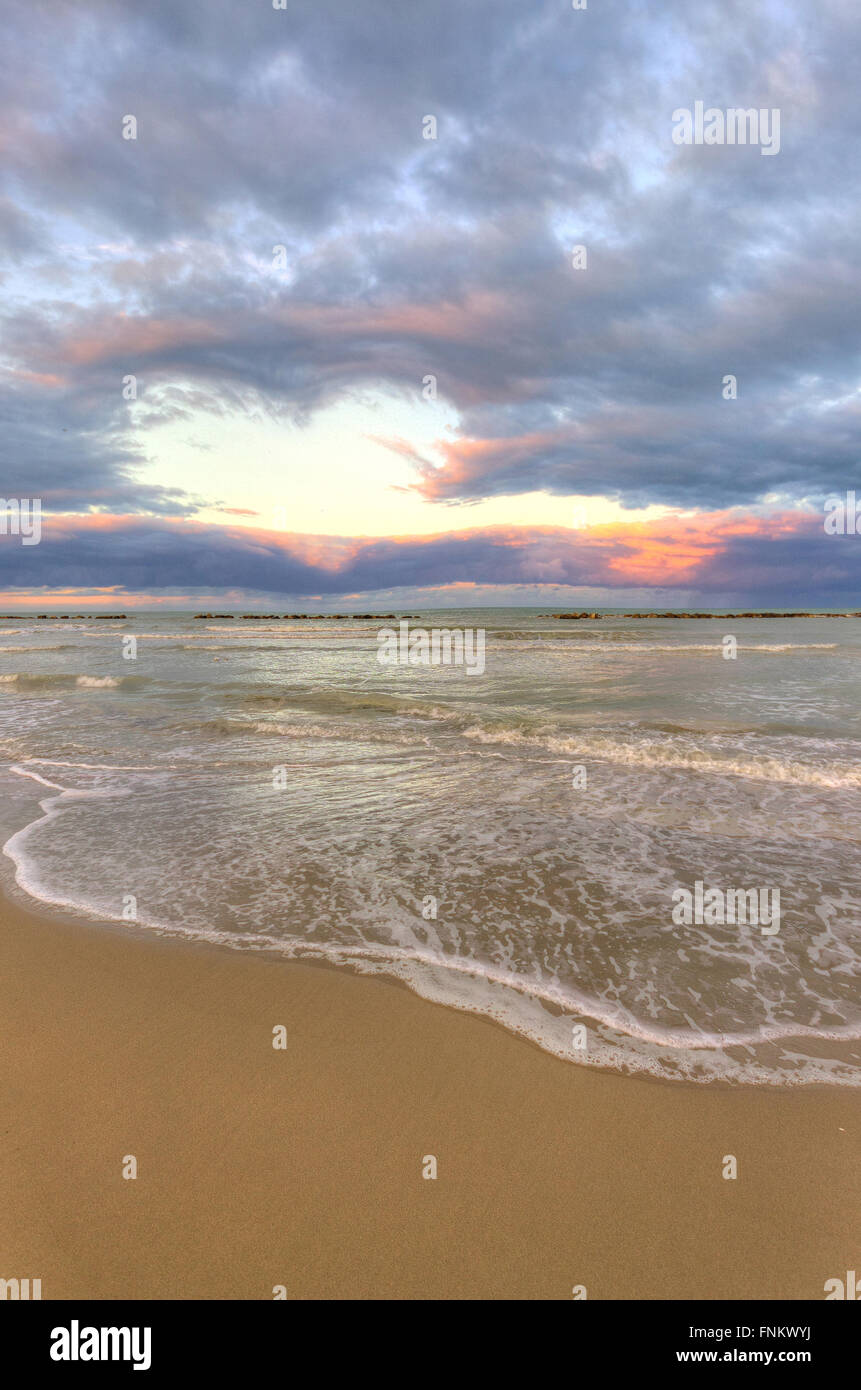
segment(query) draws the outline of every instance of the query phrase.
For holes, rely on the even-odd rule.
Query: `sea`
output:
[[[491,1018],[569,1063],[701,1084],[861,1085],[861,617],[633,618],[605,609],[597,619],[559,620],[536,608],[411,609],[410,629],[461,628],[484,634],[484,666],[381,663],[379,632],[399,624],[379,616],[244,619],[137,610],[118,622],[85,617],[0,619],[0,827],[4,892],[74,925],[79,915],[122,931],[153,932],[400,979],[428,1000]],[[779,890],[779,930],[767,932],[756,921],[678,920],[679,889],[692,895],[699,890]]]

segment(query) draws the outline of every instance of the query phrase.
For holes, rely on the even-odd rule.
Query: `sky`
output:
[[[24,547],[10,525],[0,532],[0,605],[108,606],[291,605],[295,610],[362,605],[861,606],[861,535],[825,532],[825,501],[861,489],[860,11],[855,0],[585,0],[378,0],[36,0],[4,0],[0,100],[0,516],[27,498],[42,502],[41,542]],[[779,113],[779,143],[677,143],[678,111],[741,109]]]

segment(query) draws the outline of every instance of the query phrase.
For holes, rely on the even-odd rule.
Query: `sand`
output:
[[[835,1088],[783,1090],[700,1087],[618,1076],[559,1061],[491,1022],[423,1001],[397,983],[32,915],[7,901],[0,906],[0,1277],[41,1278],[43,1298],[269,1299],[280,1284],[291,1299],[569,1299],[578,1284],[594,1299],[723,1298],[822,1299],[824,1281],[858,1267],[861,1194],[861,1106],[857,1092]],[[738,1180],[722,1178],[722,1158],[738,1159]],[[426,1154],[437,1158],[437,1180],[421,1177]],[[286,1050],[271,1046],[276,1025],[287,1028]],[[122,1177],[127,1155],[137,1158],[137,1178]]]

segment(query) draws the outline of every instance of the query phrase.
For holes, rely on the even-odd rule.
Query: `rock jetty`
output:
[[[806,611],[783,612],[767,611],[758,611],[725,613],[676,611],[654,612],[632,612],[621,614],[580,611],[549,614],[540,614],[538,617],[569,620],[658,619],[719,619],[724,621],[732,619],[826,618],[840,618],[861,617],[861,612],[831,613],[821,613]]]
[[[0,621],[22,621],[27,622],[35,620],[53,620],[57,621],[78,620],[88,621],[93,618],[107,620],[127,620],[127,614],[50,614],[44,613],[34,614],[12,614],[0,615]]]
[[[348,614],[312,613],[267,614],[249,613],[244,614],[198,613],[193,616],[195,620],[220,620],[237,618],[244,621],[289,621],[326,619],[331,620],[364,620],[377,621],[384,620],[399,621],[420,619],[421,615],[397,615],[393,613],[358,613]]]

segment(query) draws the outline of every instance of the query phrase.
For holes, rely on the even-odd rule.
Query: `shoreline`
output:
[[[861,1207],[861,1119],[856,1092],[844,1087],[715,1087],[632,1077],[560,1060],[487,1018],[424,1000],[403,983],[327,965],[247,956],[215,945],[56,920],[0,898],[0,1006],[8,1064],[0,1081],[4,1136],[0,1180],[0,1277],[42,1278],[43,1298],[270,1298],[277,1284],[297,1299],[565,1299],[582,1283],[591,1298],[822,1298],[824,1281],[857,1266],[856,1224]],[[422,1179],[423,1160],[432,1153],[439,1163],[437,1180]],[[720,1175],[725,1154],[738,1159],[737,1180]],[[274,1026],[286,1027],[286,1050],[272,1048]],[[123,1161],[137,1157],[137,1179],[122,1178]]]
[[[72,930],[113,933],[124,939],[134,938],[147,942],[213,952],[280,965],[329,970],[357,978],[376,979],[398,988],[435,1007],[481,1019],[563,1065],[665,1085],[703,1088],[790,1091],[844,1090],[861,1093],[861,1085],[828,1076],[796,1082],[791,1071],[772,1081],[716,1072],[700,1076],[664,1073],[648,1065],[637,1066],[623,1051],[618,1061],[606,1045],[603,1058],[586,1062],[576,1061],[570,1051],[559,1050],[549,1036],[542,1038],[520,1020],[500,1012],[496,999],[482,1006],[475,996],[461,1002],[458,998],[421,988],[422,976],[411,978],[399,965],[435,967],[439,964],[407,955],[403,963],[381,949],[378,956],[369,945],[367,953],[344,947],[340,959],[336,947],[315,949],[298,944],[296,954],[284,949],[275,939],[199,932],[193,930],[136,921],[128,923],[65,903],[42,900],[16,882],[5,863],[0,863],[0,918],[4,899],[16,910]],[[556,1017],[584,1022],[587,1029],[606,1021],[573,1001],[560,1002],[495,976],[463,970],[464,978],[493,985],[504,985],[527,1001],[549,1003]],[[750,1040],[727,1037],[717,1049],[748,1051]],[[780,1034],[779,1042],[804,1038],[811,1060],[818,1052],[803,1032]],[[648,1040],[659,1052],[664,1045],[654,1036]],[[664,1047],[668,1054],[677,1050],[669,1040]],[[4,845],[2,854],[14,864]],[[644,1039],[646,1034],[624,1035]]]

